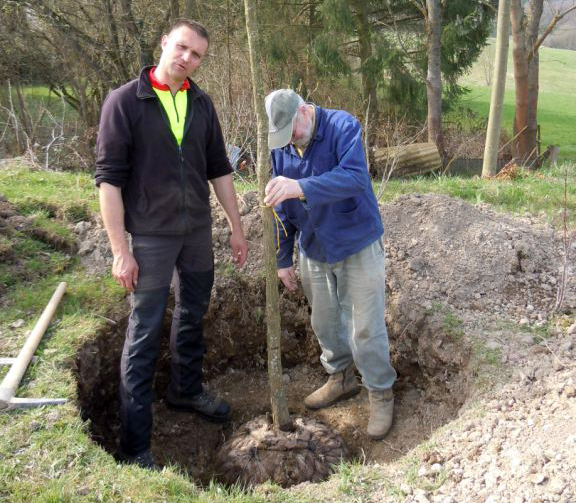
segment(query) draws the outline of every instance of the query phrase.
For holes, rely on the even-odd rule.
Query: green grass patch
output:
[[[85,220],[98,211],[98,193],[93,181],[93,177],[87,173],[71,173],[30,169],[28,166],[20,165],[0,170],[0,193],[16,206],[21,213],[27,215],[42,212],[51,217],[56,217],[72,222]]]
[[[463,321],[455,315],[453,311],[446,305],[439,303],[434,303],[430,308],[426,310],[426,315],[433,315],[437,314],[441,317],[443,330],[445,334],[449,336],[453,341],[457,341],[461,340],[464,334],[463,327]]]
[[[17,232],[10,239],[4,236],[0,241],[0,246],[10,250],[5,255],[5,259],[0,262],[0,291],[13,287],[22,282],[35,282],[49,274],[59,274],[67,270],[74,259],[65,253],[59,252],[42,242]]]
[[[546,323],[542,325],[530,325],[525,328],[532,334],[534,342],[537,344],[541,343],[541,342],[549,339],[555,335],[555,333],[553,329],[553,325],[550,323]]]

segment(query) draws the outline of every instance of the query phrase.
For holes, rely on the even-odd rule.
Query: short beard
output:
[[[295,145],[299,147],[303,147],[307,146],[311,139],[313,132],[313,122],[311,119],[309,123],[307,126],[302,138],[293,142],[294,144]]]

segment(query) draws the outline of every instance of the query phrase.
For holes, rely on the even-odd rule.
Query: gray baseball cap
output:
[[[265,99],[265,107],[269,122],[268,139],[268,145],[270,150],[286,146],[290,141],[292,136],[294,120],[298,109],[298,105],[300,101],[299,95],[291,89],[279,89],[269,94]]]

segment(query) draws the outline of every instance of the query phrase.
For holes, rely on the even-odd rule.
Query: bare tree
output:
[[[542,15],[544,0],[529,0],[524,7],[522,0],[511,0],[512,39],[514,44],[513,55],[516,98],[514,124],[514,133],[519,135],[515,143],[515,157],[524,164],[533,166],[537,165],[538,157],[537,130],[537,112],[539,85],[539,49],[546,38],[555,28],[560,20],[570,13],[576,10],[576,3],[569,7],[555,12],[547,26],[540,32],[540,23]]]
[[[23,10],[25,17],[17,34],[24,40],[31,51],[40,52],[49,69],[44,75],[44,82],[56,93],[65,99],[79,114],[88,129],[97,125],[101,104],[109,89],[116,87],[135,77],[140,67],[153,62],[153,54],[170,20],[179,14],[179,1],[173,0],[161,6],[151,0],[122,0],[115,2],[108,0],[38,0],[27,2],[18,2],[6,0],[8,4],[16,5]]]
[[[509,45],[508,38],[510,19],[510,0],[500,0],[498,8],[498,18],[497,31],[495,69],[494,83],[492,89],[489,118],[487,129],[483,163],[482,176],[487,177],[495,174],[496,170],[503,102],[506,76],[508,48]]]
[[[285,430],[290,428],[291,422],[284,393],[281,357],[281,340],[278,286],[274,237],[274,222],[271,208],[262,206],[263,234],[266,274],[266,312],[268,356],[268,370],[271,393],[271,403],[274,425],[277,430]],[[262,72],[260,66],[261,54],[255,3],[253,0],[244,0],[246,22],[252,79],[254,108],[256,112],[258,145],[257,150],[257,170],[260,200],[264,200],[264,190],[269,177],[268,149],[266,144],[267,140]]]
[[[495,55],[495,49],[494,45],[488,45],[481,55],[478,61],[483,75],[486,86],[491,87],[493,82],[494,67]]]
[[[378,119],[377,76],[372,68],[370,68],[370,61],[372,58],[372,46],[373,46],[371,29],[368,16],[368,0],[352,0],[350,2],[354,9],[354,16],[358,41],[361,79],[363,92],[363,103],[366,114],[368,124],[376,124]],[[368,127],[365,131],[369,154],[375,143],[375,136]]]
[[[427,64],[428,68],[427,72],[426,83],[428,106],[428,141],[436,144],[441,156],[444,156],[443,138],[442,129],[442,89],[441,66],[441,46],[442,24],[442,4],[440,0],[426,0],[426,10],[425,15],[427,38]]]

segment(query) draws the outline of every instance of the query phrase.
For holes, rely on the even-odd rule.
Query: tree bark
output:
[[[509,44],[508,39],[510,16],[510,0],[500,0],[498,7],[498,14],[496,48],[494,78],[492,88],[490,110],[485,145],[482,174],[482,177],[492,176],[496,173],[503,102],[506,76],[508,49]]]
[[[514,144],[514,155],[518,161],[531,167],[538,167],[539,157],[537,138],[537,114],[539,87],[539,49],[544,40],[554,29],[559,21],[569,13],[576,10],[576,6],[572,6],[561,12],[556,12],[547,26],[540,35],[540,24],[543,11],[543,0],[530,0],[525,11],[521,0],[512,0],[511,9],[512,32],[514,45],[513,54],[516,98],[514,124],[514,133],[519,134]]]
[[[543,8],[543,0],[530,0],[528,12],[525,12],[520,0],[512,0],[511,7],[512,35],[514,45],[513,54],[516,103],[515,103],[514,134],[519,134],[514,144],[514,155],[518,162],[528,165],[533,164],[537,157],[537,115],[539,59],[536,51],[533,55],[532,51],[536,44],[538,36],[538,31]]]
[[[367,114],[367,121],[368,127],[366,132],[367,136],[367,143],[370,148],[374,146],[375,142],[375,136],[374,132],[379,113],[378,105],[376,75],[371,65],[372,51],[372,39],[367,10],[366,0],[350,0],[355,9],[356,29],[358,36],[361,76],[363,95],[363,101],[364,109]]]
[[[281,356],[281,342],[279,302],[276,257],[274,238],[274,222],[271,208],[262,206],[261,211],[263,223],[263,238],[266,274],[266,312],[268,356],[268,371],[270,384],[272,415],[275,429],[288,430],[292,427],[284,392]],[[269,155],[267,147],[267,133],[264,104],[263,80],[260,62],[262,58],[255,3],[253,0],[244,0],[247,33],[253,89],[253,99],[257,122],[257,170],[260,201],[264,200],[264,190],[269,178]]]
[[[426,82],[428,110],[428,142],[435,143],[441,156],[444,157],[444,152],[442,128],[442,90],[441,67],[441,46],[442,24],[442,8],[440,0],[426,0],[427,12],[426,20],[427,38],[427,48],[428,66]]]

